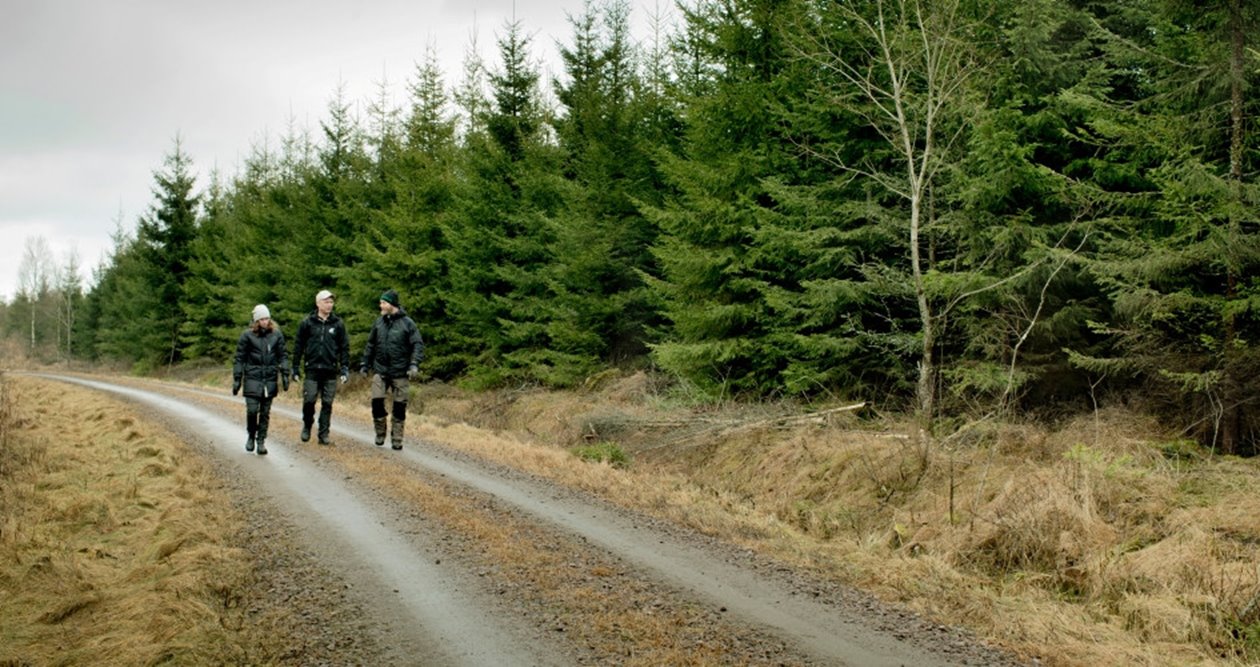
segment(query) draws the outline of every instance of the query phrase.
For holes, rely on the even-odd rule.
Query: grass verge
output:
[[[0,665],[128,664],[265,664],[243,622],[238,593],[246,575],[243,554],[228,543],[238,521],[208,472],[171,434],[137,419],[127,406],[90,391],[38,379],[0,376]]]
[[[655,514],[851,584],[950,624],[965,626],[988,639],[1049,665],[1246,665],[1260,661],[1260,461],[1215,457],[1161,431],[1154,421],[1122,410],[1102,411],[1052,429],[1037,425],[982,424],[949,441],[921,437],[908,427],[838,415],[815,421],[778,419],[785,406],[672,407],[641,377],[628,377],[600,389],[577,392],[518,391],[472,396],[443,387],[425,399],[429,414],[418,435],[601,495],[616,503]],[[581,462],[568,452],[592,439],[625,452],[632,463],[624,468]]]

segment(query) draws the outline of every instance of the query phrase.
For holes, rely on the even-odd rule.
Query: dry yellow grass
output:
[[[0,567],[0,664],[24,665],[117,664],[246,664],[252,640],[235,630],[230,606],[235,585],[244,575],[242,555],[225,541],[235,528],[235,517],[203,468],[183,454],[172,434],[135,420],[124,406],[90,391],[36,379],[0,376]]]
[[[722,414],[660,409],[665,404],[642,375],[596,390],[561,393],[524,391],[469,397],[448,388],[424,389],[428,413],[417,435],[546,476],[844,580],[945,621],[960,624],[1048,665],[1234,665],[1260,662],[1260,490],[1257,461],[1212,458],[1162,434],[1155,423],[1124,412],[1101,412],[1051,431],[1039,427],[980,425],[968,438],[940,441],[917,438],[907,429],[862,423],[841,415],[822,422],[740,429],[723,426],[750,418],[747,406]],[[611,439],[635,456],[629,470],[581,463],[567,449],[593,437]]]
[[[1163,433],[1154,422],[1122,411],[1104,411],[1053,430],[1035,426],[981,424],[954,438],[931,441],[898,424],[872,424],[839,414],[820,421],[779,424],[764,417],[787,411],[783,406],[728,406],[696,410],[672,404],[649,377],[637,375],[574,392],[514,391],[470,395],[444,386],[420,386],[409,433],[602,495],[614,502],[661,516],[857,585],[944,621],[962,625],[1048,665],[1236,665],[1260,663],[1260,462],[1214,458]],[[581,462],[568,450],[592,439],[612,441],[634,457],[629,469]],[[338,398],[339,415],[366,420],[367,398],[353,382]],[[760,424],[752,428],[731,427],[752,419]]]

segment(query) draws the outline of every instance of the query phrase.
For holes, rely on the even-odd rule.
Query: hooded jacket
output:
[[[277,382],[281,372],[285,373],[286,385],[289,366],[286,352],[284,336],[277,327],[271,325],[264,329],[257,329],[251,326],[243,332],[238,340],[233,369],[233,379],[235,384],[243,381],[243,392],[246,397],[274,397],[278,392]]]
[[[364,353],[361,367],[365,370],[369,369],[386,378],[405,377],[410,366],[418,366],[423,356],[423,342],[414,321],[400,308],[395,314],[379,316],[373,326]]]
[[[294,345],[292,365],[295,370],[302,369],[305,360],[305,370],[308,374],[314,371],[339,372],[342,376],[349,373],[349,341],[347,332],[343,322],[335,313],[330,313],[326,320],[321,320],[316,309],[310,313],[299,325]]]

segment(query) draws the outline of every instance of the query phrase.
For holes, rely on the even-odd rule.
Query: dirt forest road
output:
[[[467,665],[675,664],[896,665],[1013,665],[1013,659],[968,641],[964,634],[871,603],[862,596],[813,585],[741,551],[613,507],[590,497],[410,437],[401,453],[374,446],[370,427],[343,416],[334,419],[334,447],[298,442],[299,412],[279,403],[273,408],[269,455],[260,458],[243,451],[242,400],[223,394],[172,385],[40,374],[122,397],[179,433],[215,463],[259,521],[269,521],[267,543],[293,546],[318,565],[323,581],[290,581],[292,602],[315,607],[319,632],[328,632],[328,664]],[[456,504],[455,516],[487,511],[493,525],[509,533],[499,542],[562,558],[551,570],[561,575],[512,574],[522,563],[495,559],[496,549],[426,514],[438,501],[410,505],[389,494],[399,482],[364,473],[353,465],[372,466],[421,480]],[[649,657],[624,635],[643,631],[621,626],[614,617],[565,614],[592,591],[607,597],[596,604],[601,610],[632,609],[635,616],[660,618],[664,650]],[[588,591],[569,598],[549,596],[552,587]]]

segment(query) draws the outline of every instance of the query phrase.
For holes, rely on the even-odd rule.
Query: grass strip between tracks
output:
[[[323,450],[354,479],[369,480],[373,487],[404,507],[410,507],[459,541],[465,566],[490,579],[487,586],[528,607],[530,617],[592,655],[599,664],[648,665],[712,665],[801,664],[802,657],[788,653],[781,641],[758,636],[723,619],[721,610],[705,608],[681,598],[576,539],[548,528],[515,513],[483,494],[458,487],[399,463],[389,451],[355,446],[338,446]]]

